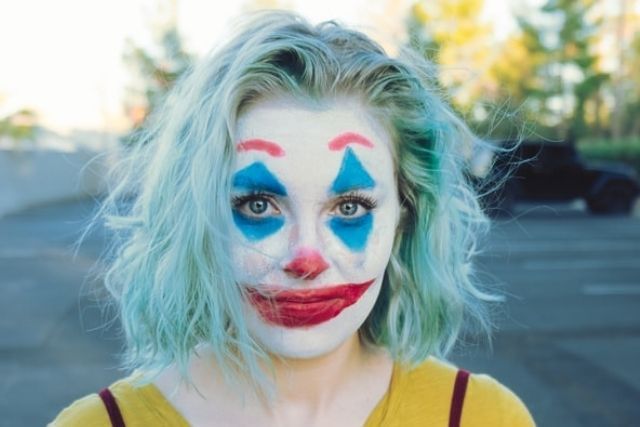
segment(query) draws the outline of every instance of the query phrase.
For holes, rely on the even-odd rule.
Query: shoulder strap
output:
[[[451,403],[449,421],[449,427],[459,427],[461,418],[464,400],[470,373],[467,371],[459,369],[456,376]]]
[[[105,388],[98,393],[103,402],[107,410],[112,426],[113,427],[125,427],[125,425],[121,412],[113,395],[108,388]]]

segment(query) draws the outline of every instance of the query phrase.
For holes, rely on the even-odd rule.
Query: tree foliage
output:
[[[585,109],[587,102],[592,101],[604,83],[608,79],[608,75],[597,68],[598,58],[594,52],[593,47],[602,20],[591,17],[595,0],[548,0],[541,10],[546,14],[557,14],[561,20],[561,26],[554,31],[558,41],[551,46],[549,58],[550,62],[549,66],[553,67],[557,75],[557,85],[551,95],[561,96],[574,104],[562,112],[566,120],[561,125],[561,129],[570,136],[581,137],[586,133],[587,128],[586,124]],[[566,74],[573,71],[577,76],[573,79],[569,78]]]
[[[603,60],[602,39],[607,35],[602,24],[608,10],[595,0],[545,0],[540,6],[528,1],[529,7],[523,7],[517,16],[518,30],[499,43],[493,35],[493,28],[480,20],[480,12],[484,6],[483,0],[456,0],[445,2],[432,2],[424,0],[414,3],[407,26],[411,46],[436,63],[441,69],[439,83],[453,94],[453,104],[461,112],[483,112],[483,114],[472,114],[471,119],[487,118],[494,123],[484,127],[489,131],[497,131],[499,137],[513,134],[513,128],[495,125],[496,114],[506,113],[505,125],[513,117],[512,112],[536,134],[559,139],[579,138],[588,135],[604,135],[611,132],[615,83],[602,66]],[[619,86],[624,88],[624,129],[640,134],[638,119],[640,108],[640,36],[636,36],[625,64],[626,74]],[[451,74],[447,69],[464,69],[467,74]],[[493,109],[495,115],[487,114]]]
[[[640,135],[640,32],[635,34],[630,46],[628,59],[622,72],[623,82],[623,88],[628,87],[623,93],[623,98],[621,101],[623,110],[621,126],[629,134],[636,135]]]
[[[595,104],[599,103],[600,90],[609,77],[598,68],[599,59],[593,49],[601,21],[593,16],[595,0],[547,0],[537,13],[518,17],[520,31],[508,40],[498,61],[493,66],[494,77],[504,85],[516,102],[521,104],[528,120],[535,121],[542,135],[563,139],[585,136],[588,129],[587,107],[589,103]],[[591,118],[591,125],[596,125],[598,114]]]
[[[487,78],[490,90],[485,93],[486,100],[492,104],[500,106],[500,110],[506,114],[512,114],[516,113],[521,123],[533,124],[536,133],[546,133],[541,124],[545,122],[544,117],[548,117],[552,114],[549,109],[546,101],[549,95],[547,84],[548,79],[545,67],[549,53],[542,41],[537,29],[524,20],[520,20],[520,31],[509,36],[502,44],[499,51],[491,64]],[[512,137],[513,130],[504,129],[504,126],[497,129],[500,137]]]
[[[421,1],[414,4],[408,21],[409,41],[411,46],[439,65],[438,79],[441,85],[447,88],[453,97],[452,102],[458,110],[467,113],[483,94],[485,81],[481,77],[488,68],[493,54],[490,26],[479,19],[485,0],[452,0],[445,2]]]
[[[193,59],[192,55],[186,51],[184,44],[175,24],[166,24],[159,29],[157,39],[157,45],[155,51],[141,47],[130,42],[124,59],[132,68],[137,79],[137,84],[130,92],[126,107],[135,127],[140,126],[149,113],[160,103],[169,90],[183,73],[188,70]]]
[[[640,62],[640,32],[618,49],[625,54],[616,73],[611,77],[602,67],[602,46],[599,51],[594,49],[603,38],[603,4],[594,0],[546,0],[539,6],[530,0],[517,17],[518,29],[504,40],[496,39],[493,26],[481,18],[486,0],[451,0],[445,1],[417,0],[411,8],[406,24],[410,46],[436,64],[436,89],[448,94],[449,103],[482,134],[498,138],[519,136],[522,132],[559,139],[626,134],[640,135]],[[193,56],[186,51],[173,18],[158,26],[156,46],[144,48],[131,44],[125,57],[137,76],[137,84],[130,94],[126,107],[136,127],[140,125],[182,73],[189,68]],[[266,7],[291,8],[291,0],[250,0],[245,2],[245,10],[252,10]],[[640,16],[634,16],[630,21],[637,22],[640,29]]]

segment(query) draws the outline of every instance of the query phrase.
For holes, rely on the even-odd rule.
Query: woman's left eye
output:
[[[358,204],[354,202],[342,202],[339,206],[339,213],[345,216],[355,216],[361,206]]]
[[[355,195],[349,195],[342,198],[338,203],[336,207],[336,215],[350,219],[358,218],[363,216],[376,207],[376,203],[373,199],[366,197]]]

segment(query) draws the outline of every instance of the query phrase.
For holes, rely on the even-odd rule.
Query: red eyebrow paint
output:
[[[244,141],[237,144],[236,149],[239,152],[254,150],[259,151],[263,151],[271,156],[276,157],[283,157],[285,153],[284,149],[277,144],[273,142],[260,139],[252,139]]]
[[[365,137],[357,133],[353,132],[347,132],[337,136],[329,142],[328,146],[331,151],[338,151],[342,149],[349,144],[359,144],[369,148],[371,148],[374,146],[372,142]]]

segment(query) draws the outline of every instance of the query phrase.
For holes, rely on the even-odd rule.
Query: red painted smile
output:
[[[348,284],[326,287],[319,289],[289,290],[271,289],[264,289],[259,292],[254,288],[249,289],[249,299],[264,320],[270,323],[287,327],[301,327],[317,325],[337,316],[346,308],[357,302],[375,280],[375,278],[366,282],[357,284]]]

